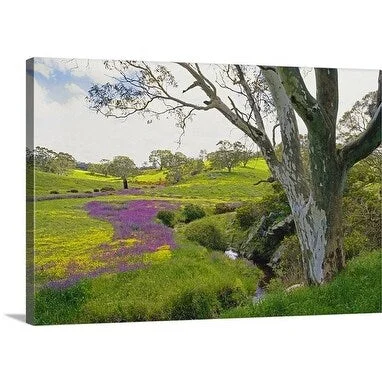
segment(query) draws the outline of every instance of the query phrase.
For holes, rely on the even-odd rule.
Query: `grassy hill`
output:
[[[177,198],[225,200],[232,200],[259,199],[271,191],[271,187],[267,182],[254,187],[255,182],[269,177],[270,173],[264,159],[251,160],[246,167],[239,166],[233,169],[231,173],[226,170],[212,170],[190,177],[178,184],[164,186],[166,172],[158,170],[146,170],[141,174],[130,179],[130,184],[137,187],[144,187],[147,195],[156,197]],[[73,170],[64,176],[40,171],[35,172],[36,196],[47,195],[52,191],[56,191],[64,195],[70,190],[74,189],[81,193],[105,187],[112,187],[117,190],[122,188],[122,183],[119,178],[90,173],[82,170]],[[158,186],[163,186],[152,188],[148,186]],[[29,196],[32,190],[28,189]]]
[[[271,191],[271,186],[267,182],[257,186],[253,186],[255,182],[266,179],[271,175],[268,167],[263,159],[251,160],[246,167],[239,166],[233,169],[231,173],[226,170],[215,170],[209,171],[193,176],[178,184],[147,191],[151,194],[168,197],[173,197],[206,198],[227,200],[250,199],[261,198]]]
[[[60,175],[39,171],[35,171],[35,187],[36,195],[47,195],[52,191],[56,191],[60,193],[65,193],[71,189],[75,189],[79,192],[92,191],[97,188],[98,189],[105,187],[112,187],[116,189],[122,189],[122,181],[118,178],[112,177],[108,177],[98,174],[92,174],[86,171],[78,170],[73,170],[66,175]],[[31,190],[29,189],[27,194],[31,194]]]

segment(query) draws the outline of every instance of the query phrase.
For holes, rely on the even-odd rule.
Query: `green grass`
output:
[[[111,177],[105,177],[99,174],[90,174],[89,172],[80,170],[72,170],[66,175],[61,175],[39,171],[35,171],[35,189],[36,195],[46,195],[50,193],[50,191],[58,191],[59,193],[66,194],[68,190],[75,189],[79,192],[92,191],[97,188],[98,189],[105,187],[112,187],[116,189],[122,189],[122,182],[119,178]],[[28,194],[31,195],[31,190],[28,190]]]
[[[166,172],[162,170],[158,170],[152,169],[154,170],[148,170],[144,171],[144,173],[134,177],[133,179],[134,183],[141,184],[161,184],[165,182],[166,180]]]
[[[104,275],[93,279],[85,280],[63,291],[58,290],[44,289],[36,294],[36,324],[133,321],[208,318],[218,317],[222,311],[231,307],[246,303],[254,292],[260,275],[258,270],[242,261],[232,261],[220,253],[209,252],[204,248],[178,237],[181,246],[173,251],[170,257],[167,256],[160,260],[151,262],[148,268],[126,273]]]
[[[35,255],[36,281],[37,287],[43,282],[55,280],[65,277],[70,263],[74,263],[85,271],[95,269],[101,265],[91,257],[99,251],[98,246],[105,242],[112,242],[113,232],[113,228],[111,224],[97,219],[90,218],[82,206],[90,200],[84,199],[62,199],[60,200],[42,201],[35,203]]]
[[[156,195],[181,198],[185,197],[192,198],[209,198],[228,201],[243,200],[253,200],[260,199],[272,190],[270,184],[266,183],[256,186],[254,186],[255,181],[267,179],[270,175],[269,169],[263,159],[251,160],[246,167],[235,167],[230,174],[227,170],[219,171],[215,170],[202,173],[189,178],[180,184],[149,190],[147,192],[152,195]]]
[[[224,312],[220,318],[249,317],[255,317],[311,315],[338,314],[361,313],[374,313],[382,311],[381,304],[382,299],[381,270],[381,250],[370,253],[364,253],[353,259],[349,262],[345,270],[338,275],[332,282],[318,287],[304,287],[287,293],[283,291],[271,292],[259,303],[255,305],[250,304]]]

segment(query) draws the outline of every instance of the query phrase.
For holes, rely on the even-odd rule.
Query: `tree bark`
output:
[[[124,189],[128,189],[128,183],[126,178],[123,178],[123,187]]]

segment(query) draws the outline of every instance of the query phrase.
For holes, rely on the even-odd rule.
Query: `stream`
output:
[[[266,293],[266,287],[269,283],[271,279],[275,277],[275,273],[271,266],[266,263],[252,261],[252,263],[258,267],[262,271],[264,275],[259,281],[255,293],[252,298],[253,303],[255,304],[262,300]],[[236,260],[239,256],[239,254],[231,249],[225,250],[225,255],[231,259]]]

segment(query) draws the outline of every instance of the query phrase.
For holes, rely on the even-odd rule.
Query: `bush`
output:
[[[100,189],[101,192],[105,192],[114,191],[116,190],[112,187],[104,187]]]
[[[169,227],[173,228],[175,224],[175,214],[173,211],[167,210],[162,210],[157,213],[157,218],[165,225]]]
[[[346,258],[349,259],[358,255],[364,249],[369,247],[369,240],[367,236],[357,230],[353,230],[349,235],[345,236],[344,241],[344,249]]]
[[[86,190],[88,191],[85,191],[85,193],[90,194],[94,193],[90,190]]]
[[[302,255],[300,245],[298,239],[296,235],[292,235],[284,238],[279,249],[281,253],[279,262],[276,267],[276,273],[281,279],[285,286],[289,286],[294,284],[303,283],[304,281],[304,277],[302,269]]]
[[[72,189],[67,192],[74,193],[78,193],[78,190],[76,189]]]
[[[101,191],[97,188],[96,188],[92,191],[97,192]]]
[[[197,289],[187,290],[175,300],[171,309],[171,320],[203,319],[212,318],[216,316],[219,310],[219,303],[216,294],[212,291],[207,289],[199,288]]]
[[[237,279],[234,285],[227,285],[222,288],[218,291],[218,300],[223,310],[228,309],[239,306],[248,301],[247,293],[241,280]]]
[[[227,243],[223,232],[217,225],[212,222],[200,220],[201,221],[195,221],[189,224],[186,229],[185,234],[188,239],[196,242],[206,247],[211,249],[220,250],[224,251],[227,247]]]
[[[59,192],[54,190],[49,192],[51,193],[49,194],[59,194]]]
[[[233,212],[243,205],[242,204],[241,202],[238,202],[234,203],[217,203],[215,206],[214,214],[222,214],[230,212]]]
[[[206,215],[204,209],[201,207],[197,205],[193,204],[187,204],[184,208],[183,212],[185,217],[185,222],[188,223],[201,218],[205,216]]]
[[[247,229],[251,226],[265,214],[266,212],[262,207],[260,203],[257,204],[249,202],[246,202],[240,207],[236,210],[236,218],[239,224],[243,229]]]

